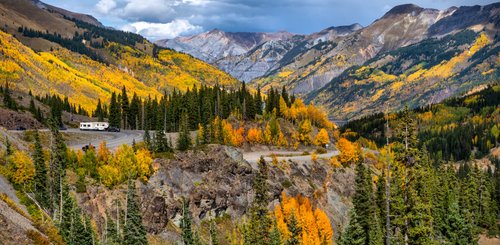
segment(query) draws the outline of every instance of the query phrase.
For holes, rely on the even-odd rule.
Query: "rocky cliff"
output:
[[[181,201],[183,197],[190,201],[190,207],[195,223],[199,223],[208,217],[229,217],[234,221],[239,221],[249,208],[254,196],[252,185],[257,169],[242,159],[241,153],[235,148],[210,144],[204,151],[190,151],[176,154],[173,159],[157,159],[155,163],[157,170],[147,183],[137,182],[137,190],[140,200],[144,224],[148,232],[172,241],[177,239],[177,234],[170,224],[177,224],[181,214]],[[302,194],[311,199],[313,204],[326,212],[335,228],[345,223],[350,203],[349,198],[353,193],[354,173],[350,168],[342,172],[333,170],[327,163],[303,163],[285,162],[270,166],[269,181],[271,198],[269,208],[273,208],[279,201],[280,196],[283,191],[290,195]],[[106,212],[114,219],[117,213],[123,209],[125,202],[126,187],[116,188],[111,190],[99,186],[87,187],[87,192],[79,195],[80,206],[98,222],[102,230],[105,223]]]

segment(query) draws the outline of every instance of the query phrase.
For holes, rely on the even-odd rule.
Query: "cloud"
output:
[[[200,26],[191,24],[188,20],[182,19],[177,19],[167,23],[154,23],[142,21],[129,24],[126,25],[121,28],[122,30],[140,34],[150,39],[154,40],[162,38],[174,38],[181,35],[185,35],[197,33],[202,32],[203,28]]]
[[[117,6],[117,3],[113,0],[100,0],[95,6],[95,8],[98,12],[102,14],[106,14],[108,13]]]
[[[126,4],[119,10],[119,16],[127,20],[132,21],[157,22],[170,22],[175,18],[171,18],[177,13],[174,8],[177,4],[176,0],[126,0]]]

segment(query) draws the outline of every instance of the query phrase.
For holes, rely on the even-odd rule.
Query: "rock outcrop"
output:
[[[148,183],[137,182],[137,190],[140,200],[143,218],[143,223],[149,233],[161,235],[166,238],[174,236],[168,228],[169,221],[177,225],[181,214],[182,198],[190,201],[190,207],[195,223],[199,223],[208,217],[228,215],[236,221],[240,220],[250,207],[254,197],[253,180],[258,170],[254,168],[242,158],[242,154],[235,148],[217,145],[209,145],[204,151],[189,151],[175,154],[174,159],[155,159],[155,165],[158,169],[154,175],[150,178]],[[283,162],[275,166],[270,163],[270,169],[268,183],[270,187],[270,209],[277,205],[283,191],[290,195],[301,194],[310,198],[314,206],[320,208],[326,212],[332,223],[333,227],[338,227],[346,222],[348,210],[350,206],[349,198],[353,193],[354,174],[351,168],[341,172],[334,171],[328,164],[318,163],[311,164],[287,162]],[[80,206],[96,220],[100,220],[100,228],[104,227],[106,212],[112,217],[116,217],[117,210],[122,210],[125,205],[126,186],[111,190],[101,187],[87,187],[87,192],[79,195]]]

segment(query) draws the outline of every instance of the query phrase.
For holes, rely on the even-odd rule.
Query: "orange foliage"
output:
[[[327,131],[323,128],[318,132],[318,133],[315,138],[314,143],[318,146],[324,146],[329,143],[329,136]]]
[[[340,152],[338,156],[338,160],[344,165],[355,163],[357,163],[360,159],[360,155],[361,151],[360,147],[356,144],[351,142],[348,140],[344,138],[340,138],[336,144],[337,148]]]
[[[263,143],[263,141],[262,130],[259,128],[250,128],[247,133],[247,140],[249,143],[258,144]]]
[[[325,213],[320,208],[313,209],[308,198],[300,195],[293,197],[288,197],[283,192],[281,204],[275,208],[274,213],[277,224],[277,227],[280,232],[282,241],[287,241],[292,234],[288,229],[287,223],[293,215],[296,219],[301,229],[300,239],[301,243],[299,244],[321,244],[326,241],[329,245],[333,236],[333,231],[329,219]]]
[[[239,129],[233,129],[232,124],[226,121],[228,120],[222,120],[222,125],[224,144],[225,144],[233,146],[241,146],[241,145],[244,141],[244,128],[242,127],[237,128]]]

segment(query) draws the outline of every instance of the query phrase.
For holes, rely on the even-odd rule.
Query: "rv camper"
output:
[[[108,129],[109,125],[107,122],[81,122],[80,125],[80,130],[85,130],[100,131],[104,131]]]

